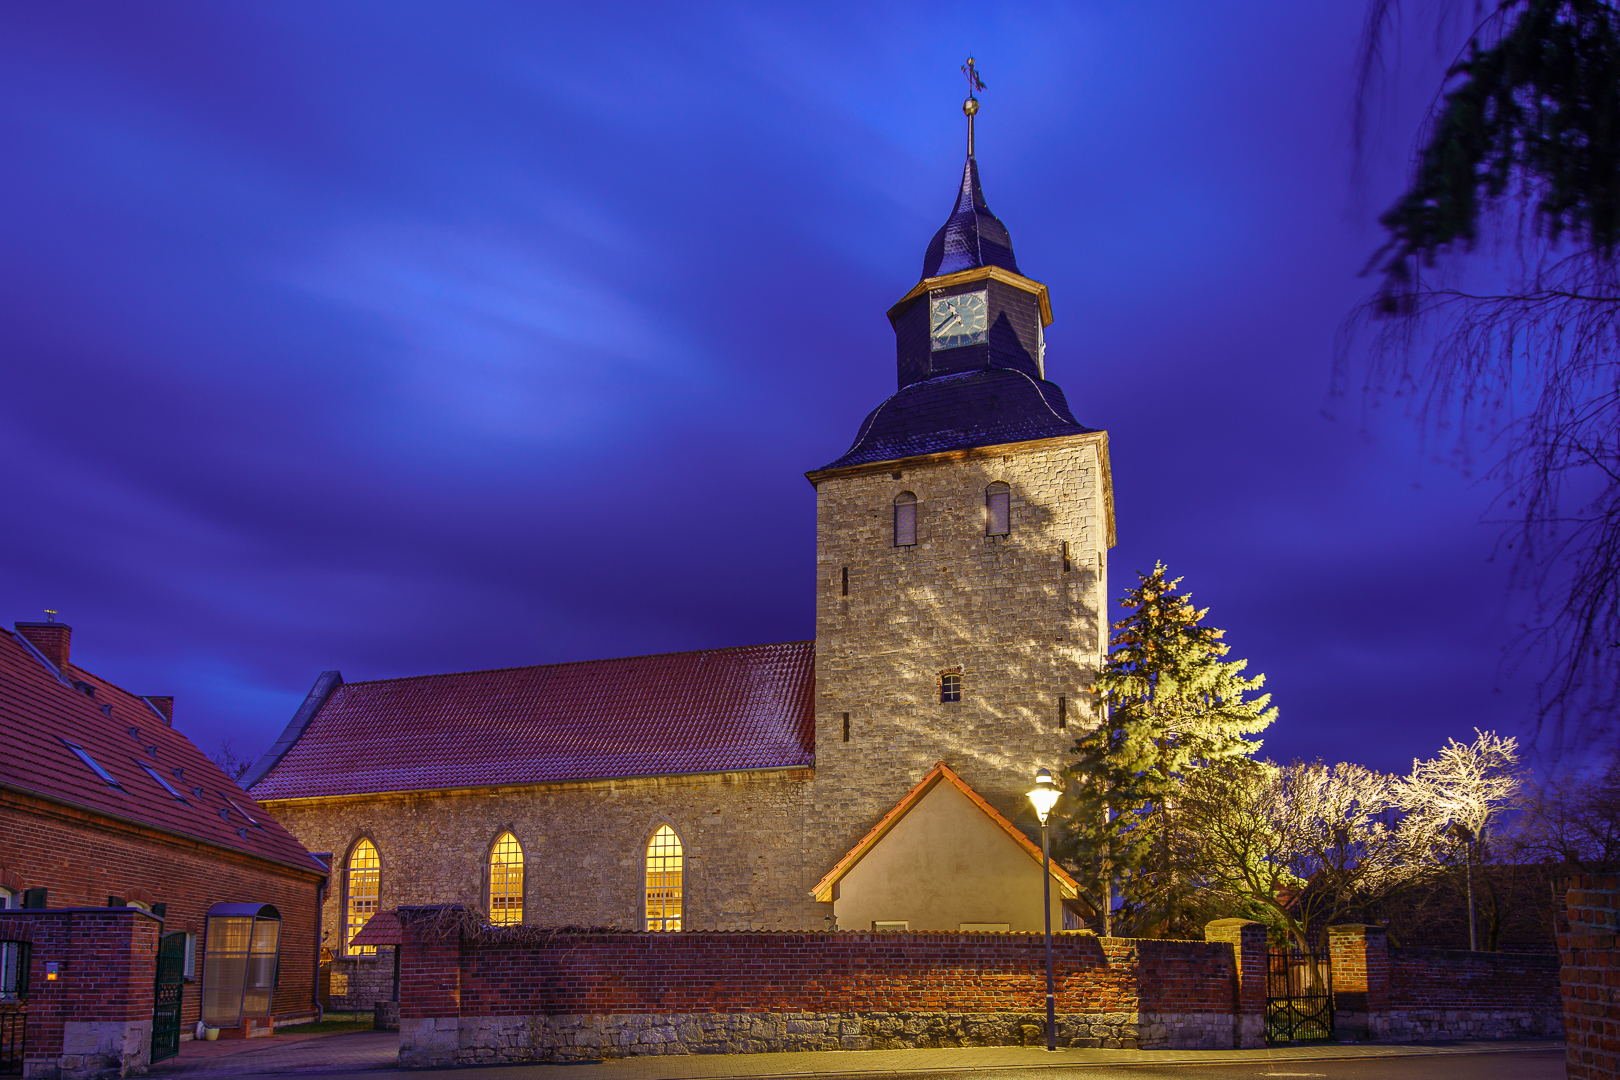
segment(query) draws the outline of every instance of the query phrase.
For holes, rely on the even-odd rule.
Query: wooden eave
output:
[[[933,290],[984,280],[994,280],[1033,294],[1038,301],[1043,326],[1049,326],[1053,321],[1047,285],[997,266],[983,266],[948,274],[927,278],[920,281],[887,312],[892,326],[913,301]]]
[[[944,763],[939,762],[844,856],[812,890],[813,899],[819,902],[832,902],[834,886],[891,831],[929,791],[942,781],[950,782],[1008,834],[1040,866],[1044,861],[1042,851],[1008,820],[991,806]],[[1078,884],[1058,863],[1052,863],[1052,877],[1058,881],[1062,899],[1075,899],[1078,895]]]

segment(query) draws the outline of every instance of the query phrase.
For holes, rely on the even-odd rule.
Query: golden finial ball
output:
[[[969,97],[964,103],[962,107],[965,115],[971,117],[975,115],[979,108],[979,103],[977,99],[973,97]]]

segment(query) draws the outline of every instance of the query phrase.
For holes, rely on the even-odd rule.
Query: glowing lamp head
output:
[[[1061,795],[1061,791],[1055,783],[1048,769],[1038,769],[1035,780],[1036,786],[1026,794],[1033,804],[1042,825],[1045,825],[1052,808]]]

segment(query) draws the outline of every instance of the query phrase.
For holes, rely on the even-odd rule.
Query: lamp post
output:
[[[1050,857],[1048,827],[1048,815],[1061,794],[1048,769],[1041,768],[1036,774],[1035,787],[1026,794],[1035,808],[1041,823],[1043,863],[1043,912],[1045,923],[1046,974],[1046,1044],[1049,1051],[1056,1051],[1055,1007],[1050,900]]]
[[[1467,825],[1459,821],[1454,821],[1447,831],[1452,835],[1463,841],[1465,854],[1465,868],[1466,896],[1468,912],[1470,951],[1477,951],[1477,945],[1474,903],[1472,886],[1471,855],[1475,834]]]

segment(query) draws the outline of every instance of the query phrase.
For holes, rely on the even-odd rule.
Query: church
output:
[[[456,903],[500,923],[618,927],[641,930],[1040,930],[1043,914],[1038,826],[1025,795],[1038,768],[1061,770],[1075,738],[1096,722],[1089,691],[1106,648],[1107,555],[1115,539],[1107,433],[1080,424],[1047,369],[1048,288],[1019,268],[1007,228],[987,207],[972,146],[975,98],[968,98],[968,155],[949,216],[927,247],[920,276],[887,311],[896,339],[897,390],[868,414],[842,457],[806,473],[816,501],[815,640],[357,682],[324,672],[277,742],[243,779],[255,798],[309,850],[332,853],[333,879],[323,914],[324,953],[364,981],[374,947],[350,942],[373,914],[403,905]],[[1075,928],[1084,914],[1071,877],[1052,868],[1052,925]],[[334,1005],[344,995],[334,966]]]

